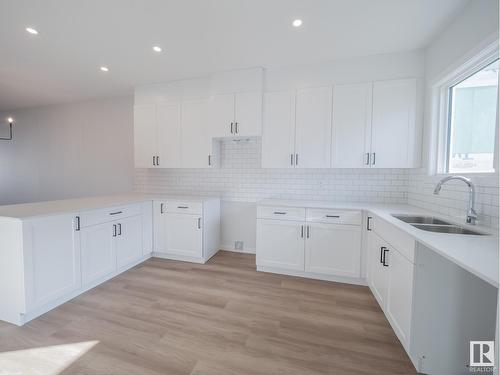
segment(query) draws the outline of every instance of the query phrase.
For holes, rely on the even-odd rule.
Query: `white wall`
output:
[[[411,171],[409,178],[408,203],[444,214],[454,216],[463,221],[468,199],[467,188],[463,183],[457,182],[448,184],[444,186],[439,196],[432,195],[433,187],[442,176],[430,175],[434,173],[437,136],[437,131],[433,116],[436,109],[433,105],[433,86],[445,76],[467,61],[473,55],[493,41],[498,39],[499,17],[499,9],[498,0],[474,0],[469,2],[460,14],[441,32],[427,48],[425,52],[426,83],[425,94],[423,164],[425,168]],[[481,223],[488,226],[499,227],[499,187],[498,174],[490,177],[472,177],[478,189],[477,200],[477,209]]]
[[[0,137],[8,130],[3,121],[9,115],[15,118],[13,141],[0,141],[0,204],[6,204],[126,192],[133,190],[133,97],[122,97],[111,99],[70,104],[58,105],[1,113]]]

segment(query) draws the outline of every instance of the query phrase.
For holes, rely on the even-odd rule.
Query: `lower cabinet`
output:
[[[143,253],[142,242],[142,220],[141,216],[132,216],[121,220],[117,225],[117,236],[115,237],[116,253],[116,259],[118,270],[135,262],[142,257]]]
[[[309,272],[350,277],[359,277],[360,271],[361,230],[359,226],[317,223],[308,223],[306,229],[305,264],[305,271]]]
[[[82,275],[82,279],[84,286],[115,272],[116,268],[116,259],[115,232],[115,224],[111,223],[104,223],[86,227],[81,229]]]
[[[404,348],[409,352],[411,326],[414,274],[415,265],[376,233],[371,230],[368,235],[368,284],[374,295],[384,312]]]
[[[202,243],[203,239],[202,236],[201,217],[196,215],[172,213],[167,213],[165,218],[166,232],[166,244],[167,252],[174,255],[197,258],[202,258],[203,253],[202,252],[203,248]]]
[[[292,270],[304,271],[304,243],[305,245],[304,233],[305,227],[303,222],[267,219],[259,219],[257,222],[257,240],[256,265],[261,266],[275,267]]]
[[[314,278],[342,281],[342,277],[354,282],[360,278],[361,258],[361,230],[358,222],[359,212],[353,211],[336,211],[281,207],[262,207],[258,208],[256,252],[256,263],[259,270],[275,272],[295,271],[295,275]],[[297,220],[302,216],[304,220]]]
[[[81,284],[80,263],[80,239],[79,232],[75,230],[75,219],[77,212],[67,214],[57,215],[31,220],[24,224],[24,241],[25,255],[24,264],[26,272],[25,280],[26,286],[26,310],[30,311],[59,298],[80,288]]]

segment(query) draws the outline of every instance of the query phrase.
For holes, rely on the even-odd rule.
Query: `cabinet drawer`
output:
[[[305,218],[305,208],[294,207],[264,206],[257,206],[257,218],[264,219],[294,220],[303,221]]]
[[[164,209],[166,213],[182,213],[187,214],[202,215],[203,208],[203,204],[200,202],[173,201],[172,201],[166,201]]]
[[[327,223],[340,224],[361,225],[361,211],[346,210],[324,209],[306,209],[306,220],[309,222],[314,222]]]
[[[89,226],[103,223],[116,220],[120,220],[121,218],[128,217],[141,214],[141,203],[137,204],[133,204],[120,206],[116,206],[103,209],[94,210],[82,212],[80,218],[81,223],[81,227],[85,227]]]
[[[391,224],[383,220],[376,216],[374,216],[372,230],[393,247],[411,262],[414,263],[415,241],[413,237]]]

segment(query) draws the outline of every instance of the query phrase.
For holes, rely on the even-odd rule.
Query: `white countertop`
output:
[[[131,194],[112,195],[60,200],[8,205],[0,206],[0,218],[4,218],[21,220],[39,216],[44,216],[67,212],[82,211],[109,207],[140,202],[158,200],[179,200],[187,202],[201,202],[220,198],[216,197],[180,196],[168,195],[129,193]]]
[[[494,286],[499,288],[499,239],[498,230],[487,227],[466,225],[457,221],[456,219],[437,214],[415,207],[407,205],[356,203],[274,200],[262,200],[256,205],[273,206],[305,207],[312,208],[353,209],[365,210],[377,216],[409,234],[418,242]],[[390,214],[417,214],[437,217],[480,232],[490,233],[490,235],[468,235],[437,233],[420,230],[394,217]]]

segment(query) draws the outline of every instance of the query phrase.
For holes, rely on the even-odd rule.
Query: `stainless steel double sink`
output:
[[[392,216],[400,220],[413,226],[418,229],[432,232],[452,234],[479,235],[485,235],[488,233],[483,233],[469,229],[441,219],[430,216],[407,215],[397,214],[392,214]]]

